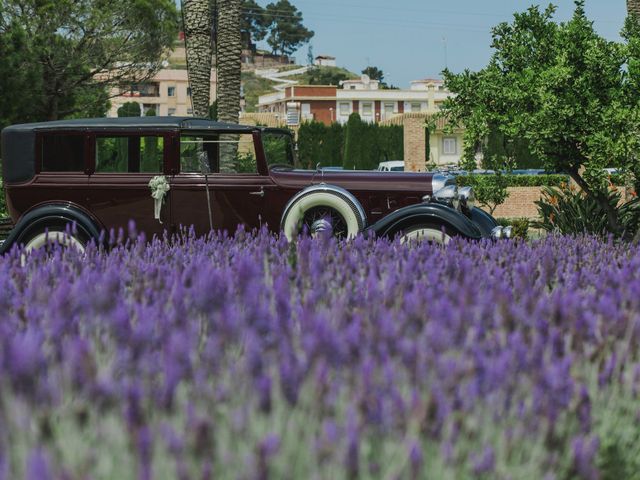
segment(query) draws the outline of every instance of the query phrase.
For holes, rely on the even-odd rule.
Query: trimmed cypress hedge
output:
[[[371,170],[376,169],[379,163],[388,160],[402,160],[404,156],[404,139],[402,126],[382,126],[362,121],[358,114],[352,114],[346,126],[335,122],[330,127],[315,121],[301,124],[298,134],[298,157],[303,168],[315,168],[318,163],[324,166],[342,166],[346,169]]]
[[[506,181],[507,187],[532,187],[553,186],[558,187],[569,181],[568,175],[555,174],[535,175],[520,175],[506,174],[502,176]],[[492,178],[492,175],[463,175],[456,177],[456,182],[458,186],[477,186],[488,178]]]

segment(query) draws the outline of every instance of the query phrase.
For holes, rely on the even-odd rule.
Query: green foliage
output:
[[[2,179],[0,177],[0,218],[5,218],[9,216],[7,209],[5,192]]]
[[[511,226],[513,229],[512,234],[512,238],[528,239],[528,232],[530,225],[531,221],[527,218],[498,218],[496,220],[498,224],[504,227]]]
[[[543,168],[543,163],[542,159],[531,153],[527,139],[518,138],[514,139],[506,137],[500,130],[495,127],[491,127],[485,144],[481,145],[484,158],[497,159],[492,163],[497,163],[498,167],[506,165],[510,165],[515,169]]]
[[[155,108],[149,108],[145,114],[145,116],[151,117],[149,116],[156,116],[157,114]]]
[[[0,13],[0,91],[11,99],[0,100],[0,123],[4,124],[35,120],[54,120],[60,118],[104,115],[108,107],[108,88],[129,81],[138,81],[150,77],[160,65],[164,51],[171,46],[177,31],[177,11],[173,0],[116,0],[107,2],[100,0],[43,0],[37,1],[3,0]]]
[[[380,126],[374,123],[363,122],[358,113],[352,113],[346,125],[343,163],[344,169],[369,170],[376,169],[379,163],[383,161],[404,158],[403,128],[398,126]]]
[[[257,111],[259,96],[270,93],[273,93],[276,83],[265,78],[256,76],[254,72],[247,71],[241,73],[242,90],[243,90],[246,108],[245,106],[246,112],[253,112]],[[217,118],[217,102],[215,102],[216,108],[216,120]]]
[[[308,70],[308,85],[333,85],[338,86],[340,82],[349,79],[349,75],[343,71],[316,66],[314,66]]]
[[[380,88],[384,89],[388,89],[389,87],[385,81],[384,83],[384,74],[383,70],[382,70],[377,67],[373,66],[369,66],[362,70],[362,74],[366,75],[372,80],[376,80],[381,83],[379,83]]]
[[[217,121],[218,119],[218,106],[217,101],[215,101],[210,105],[209,112],[209,118],[212,120]]]
[[[338,85],[341,80],[355,79],[359,77],[351,71],[339,67],[319,66],[312,66],[308,71],[302,74],[294,75],[286,78],[294,80],[303,85]]]
[[[465,124],[465,157],[470,160],[493,129],[508,139],[521,139],[535,158],[542,159],[546,170],[567,172],[589,196],[606,211],[609,230],[619,235],[623,228],[605,193],[606,184],[601,174],[604,167],[617,167],[631,171],[639,179],[640,167],[636,152],[640,151],[640,28],[636,19],[628,19],[622,34],[623,42],[610,41],[598,35],[591,21],[585,17],[584,0],[578,0],[572,19],[563,23],[554,22],[555,7],[550,6],[543,10],[536,6],[515,15],[512,23],[501,23],[492,32],[494,53],[487,67],[478,72],[465,71],[459,74],[444,72],[447,87],[455,94],[446,101],[443,112],[454,124]]]
[[[608,228],[607,209],[603,208],[600,202],[575,187],[556,188],[550,187],[544,187],[542,198],[535,202],[538,208],[540,220],[533,225],[548,232],[555,232],[563,234],[576,234],[587,233],[605,237],[612,232],[615,236],[624,238],[633,236],[637,233],[640,222],[640,202],[637,198],[621,205],[621,193],[615,188],[606,191],[606,199],[610,209],[614,210],[623,227],[622,231],[617,235]]]
[[[457,181],[458,185],[469,186],[473,187],[477,202],[482,206],[488,209],[492,215],[495,209],[507,199],[508,195],[507,189],[508,185],[508,177],[500,173],[492,175],[479,175],[463,177],[458,177]],[[465,179],[467,180],[466,185],[461,181]]]
[[[140,104],[136,102],[126,102],[118,109],[117,113],[118,117],[141,117],[141,111]]]
[[[502,176],[507,187],[529,187],[552,186],[560,186],[568,182],[569,179],[567,175],[557,175],[553,174],[543,175],[523,175],[503,174]],[[461,175],[456,177],[456,182],[458,186],[471,186],[476,188],[478,183],[481,182],[483,177],[492,176],[490,175]]]
[[[327,126],[320,122],[313,121],[301,125],[298,134],[298,158],[303,168],[314,169],[319,162],[322,166],[342,166],[342,151],[344,139],[344,128],[339,124],[334,122],[331,126]]]
[[[269,21],[264,9],[253,0],[242,0],[241,9],[241,35],[243,48],[248,49],[252,49],[253,43],[263,40],[267,33]]]
[[[302,44],[306,43],[314,36],[314,32],[309,30],[304,26],[302,14],[296,7],[287,0],[278,0],[277,2],[268,4],[265,9],[265,24],[269,31],[267,42],[275,54],[290,55],[296,51]]]

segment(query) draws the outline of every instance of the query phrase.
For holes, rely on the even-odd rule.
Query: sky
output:
[[[550,2],[528,0],[290,0],[303,14],[305,25],[316,33],[311,43],[314,55],[327,54],[336,56],[338,65],[357,73],[368,66],[376,66],[384,71],[386,81],[400,88],[408,88],[410,81],[425,78],[438,78],[446,65],[456,73],[465,69],[478,70],[486,65],[491,55],[491,27],[503,21],[509,21],[515,11],[523,11],[533,4],[545,6]],[[618,39],[626,13],[626,0],[586,0],[587,16],[594,21],[596,30],[604,37],[613,40]],[[555,0],[557,7],[556,20],[561,21],[569,19],[574,9],[573,0]],[[308,48],[305,44],[295,55],[300,63],[306,63]],[[271,1],[257,0],[260,5],[264,6]]]

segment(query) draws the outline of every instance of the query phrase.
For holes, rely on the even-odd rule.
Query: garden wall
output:
[[[534,219],[538,217],[537,207],[534,202],[541,198],[542,187],[507,187],[509,195],[504,204],[498,206],[494,212],[494,216],[498,218],[527,218]]]

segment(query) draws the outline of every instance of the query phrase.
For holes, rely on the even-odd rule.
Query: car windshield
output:
[[[280,129],[265,129],[262,133],[262,139],[267,163],[270,168],[287,168],[291,169],[299,167],[294,146],[293,136],[290,132]]]

